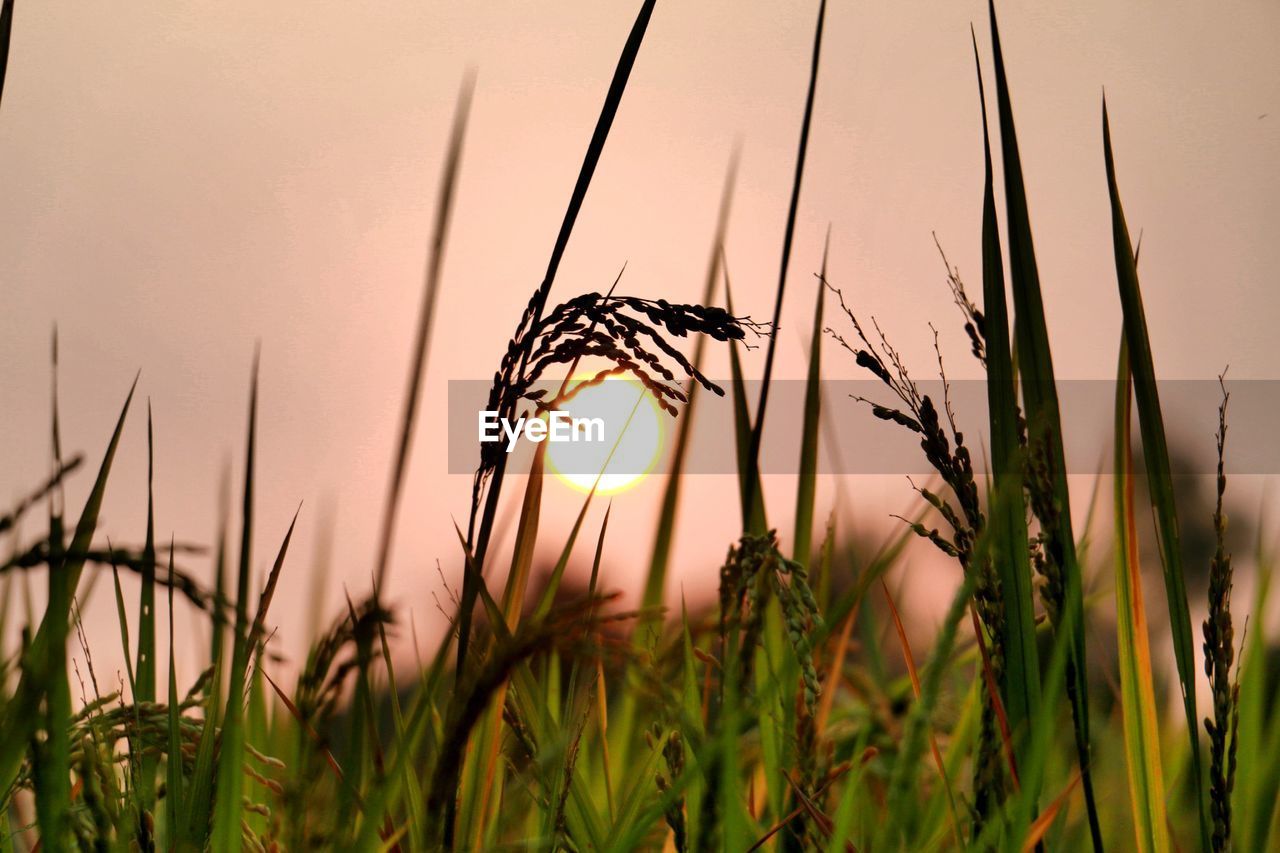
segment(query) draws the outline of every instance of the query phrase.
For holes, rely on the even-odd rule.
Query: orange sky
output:
[[[40,480],[48,470],[48,341],[55,321],[62,335],[63,444],[97,458],[134,371],[155,408],[158,530],[205,541],[212,531],[220,467],[241,449],[251,351],[263,342],[257,562],[265,568],[299,500],[306,501],[275,613],[288,650],[303,643],[312,552],[326,511],[333,520],[333,610],[339,581],[358,593],[367,583],[417,308],[437,177],[457,85],[469,65],[479,74],[425,390],[390,585],[423,626],[435,624],[436,559],[453,578],[459,561],[449,516],[465,521],[469,478],[447,475],[442,426],[430,423],[448,380],[489,376],[542,269],[636,3],[398,2],[20,4],[0,120],[0,502]],[[1002,4],[1002,26],[1056,364],[1064,377],[1112,377],[1119,324],[1100,136],[1100,91],[1108,90],[1123,198],[1132,228],[1143,230],[1143,282],[1159,372],[1166,377],[1274,377],[1280,211],[1280,6],[1264,2],[1173,6],[1144,3]],[[932,363],[927,319],[939,324],[956,374],[972,375],[930,232],[971,279],[979,268],[980,124],[968,26],[986,14],[982,3],[852,3],[832,1],[776,376],[799,378],[822,235],[832,223],[831,277],[864,311],[876,313],[921,372]],[[763,318],[770,313],[816,9],[815,3],[660,2],[553,296],[605,288],[626,261],[620,292],[693,301],[699,294],[724,167],[736,142],[742,146],[740,181],[727,250],[739,307]],[[685,505],[701,515],[680,530],[672,587],[708,584],[736,526],[731,479],[690,478]],[[114,541],[139,541],[144,530],[145,432],[139,407],[124,440],[101,525]],[[645,561],[658,488],[651,484],[615,498],[610,572],[624,586]],[[899,479],[844,482],[866,527],[910,498]],[[548,491],[544,542],[559,542],[579,499],[559,486]],[[767,489],[788,504],[794,480],[778,476]],[[826,362],[832,375],[854,375],[833,347]],[[714,352],[709,373],[724,375],[724,352]],[[69,491],[78,512],[88,474]],[[837,484],[824,481],[824,517]],[[95,605],[114,618],[106,595]]]

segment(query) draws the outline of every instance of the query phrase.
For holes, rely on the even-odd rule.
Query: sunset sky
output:
[[[22,494],[49,472],[50,340],[55,323],[61,339],[60,400],[64,446],[96,465],[135,371],[155,413],[157,526],[163,540],[210,541],[221,471],[229,460],[239,483],[250,367],[255,341],[262,351],[256,563],[265,570],[299,501],[305,503],[273,616],[289,653],[304,647],[316,541],[332,540],[326,621],[338,611],[342,588],[366,589],[418,308],[437,183],[455,97],[467,68],[478,78],[389,589],[426,634],[439,629],[437,560],[453,584],[461,563],[451,518],[465,524],[471,478],[447,473],[443,410],[448,380],[489,378],[542,271],[636,4],[620,1],[315,3],[19,3],[0,125],[0,505]],[[1068,4],[1001,3],[1001,23],[1056,365],[1063,378],[1113,378],[1120,322],[1101,143],[1101,97],[1105,86],[1129,226],[1143,233],[1141,271],[1158,372],[1165,378],[1274,378],[1280,264],[1280,4]],[[977,288],[982,177],[981,129],[969,22],[984,22],[985,3],[853,3],[831,2],[776,376],[801,379],[823,236],[831,224],[830,278],[862,312],[875,314],[921,375],[933,368],[928,319],[938,324],[954,375],[975,377],[931,234]],[[552,296],[606,289],[625,262],[619,293],[692,302],[700,295],[723,175],[736,145],[742,160],[726,250],[738,311],[767,319],[772,305],[817,3],[660,2]],[[679,529],[670,594],[705,592],[738,525],[734,479],[703,475],[686,483],[685,507],[724,506]],[[115,542],[140,542],[145,528],[145,405],[135,406],[108,493],[101,531]],[[615,496],[606,557],[611,585],[633,588],[647,558],[660,481]],[[825,518],[840,487],[860,529],[879,529],[911,500],[902,478],[823,480],[818,517]],[[545,541],[559,543],[582,497],[558,485],[547,490]],[[855,367],[830,344],[824,369],[833,377],[855,376]],[[70,487],[68,506],[77,513],[92,476],[83,471]],[[768,495],[790,503],[795,478],[774,477]],[[850,400],[832,401],[833,419],[867,417]],[[726,374],[726,351],[712,347],[708,374]],[[100,587],[93,609],[114,622],[114,607]],[[500,544],[491,563],[501,573],[510,545]],[[990,74],[988,41],[978,29],[985,74]],[[764,359],[758,350],[744,364],[756,376]]]

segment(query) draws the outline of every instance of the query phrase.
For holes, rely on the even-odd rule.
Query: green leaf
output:
[[[793,558],[806,567],[810,565],[816,488],[816,478],[821,420],[821,347],[823,335],[823,318],[830,236],[828,228],[820,274],[818,280],[804,403],[795,522],[795,536]]]
[[[142,564],[139,603],[136,679],[134,698],[136,703],[154,703],[156,699],[156,671],[155,598],[156,558],[154,532],[154,504],[153,485],[154,463],[154,437],[151,406],[148,399],[147,421],[148,457],[147,480],[147,522]],[[133,744],[139,755],[137,781],[139,801],[136,805],[140,810],[153,811],[155,804],[155,779],[157,760],[155,750],[146,750],[141,737]]]
[[[990,514],[990,553],[999,575],[1004,617],[1002,626],[989,626],[1001,631],[1005,653],[1001,692],[1017,754],[1024,750],[1030,722],[1038,716],[1040,699],[1040,665],[1035,641],[1034,606],[1026,517],[1022,498],[1022,454],[1018,433],[1017,389],[1011,350],[1003,264],[994,198],[993,171],[984,89],[979,65],[978,78],[983,120],[985,178],[984,183],[982,237],[983,283],[987,365],[987,387],[994,481]]]
[[[1210,849],[1210,826],[1199,735],[1199,718],[1196,707],[1195,673],[1196,669],[1195,648],[1182,562],[1178,522],[1168,449],[1134,253],[1118,191],[1107,110],[1103,102],[1103,142],[1111,209],[1115,261],[1123,316],[1124,336],[1130,357],[1149,491],[1152,502],[1170,620],[1170,625],[1190,744],[1193,791],[1200,817],[1201,843],[1205,850]]]
[[[886,819],[880,826],[886,843],[877,847],[892,848],[909,828],[902,823],[910,810],[903,805],[916,803],[918,798],[914,790],[916,776],[927,741],[933,712],[941,692],[943,678],[949,666],[959,623],[968,609],[973,592],[976,574],[968,573],[956,592],[935,640],[933,655],[923,675],[919,699],[911,706],[889,782],[887,802],[899,805],[887,810]]]
[[[1010,273],[1016,317],[1014,324],[1015,358],[1022,380],[1022,392],[1026,407],[1029,447],[1043,449],[1043,464],[1048,466],[1053,505],[1057,507],[1056,524],[1044,531],[1048,536],[1047,548],[1062,574],[1063,604],[1054,631],[1066,634],[1069,652],[1066,665],[1067,695],[1071,702],[1078,761],[1094,850],[1102,850],[1101,830],[1093,787],[1082,582],[1073,530],[1059,404],[1013,115],[993,2],[989,3],[1006,200]]]
[[[783,242],[778,282],[769,340],[767,345],[764,369],[747,458],[744,506],[754,506],[753,494],[759,486],[759,459],[779,329],[802,184],[814,104],[825,20],[826,0],[820,1],[811,56],[811,64],[793,181]],[[743,532],[759,532],[748,528]]]
[[[666,577],[671,552],[685,460],[688,450],[694,414],[701,387],[698,382],[691,380],[686,390],[687,401],[678,424],[669,470],[666,479],[651,558],[642,598],[642,608],[659,607],[663,603]],[[700,305],[713,304],[716,283],[720,276],[724,242],[732,201],[737,169],[737,154],[731,159],[724,181],[715,231]],[[695,340],[691,363],[697,372],[702,370],[705,353],[706,337],[699,335]]]
[[[422,382],[440,282],[446,243],[457,183],[463,146],[475,81],[474,74],[469,73],[464,79],[455,108],[454,119],[438,193],[435,220],[415,341],[401,421],[401,428],[381,523],[378,551],[375,566],[375,592],[380,590],[385,579],[420,398]]]
[[[227,700],[218,750],[211,845],[214,850],[240,849],[241,841],[241,827],[243,780],[242,763],[245,743],[243,702],[250,656],[248,600],[250,591],[252,534],[258,387],[258,356],[255,351],[251,381],[242,505],[240,549],[233,644]]]
[[[753,470],[749,462],[752,428],[745,387],[745,383],[737,344],[731,343],[729,349],[731,380],[731,399],[734,413],[735,443],[738,480],[744,531],[764,531],[767,525],[763,494],[758,467]],[[723,265],[723,269],[727,310],[732,314],[734,310],[731,285],[727,265]]]
[[[93,486],[78,521],[69,550],[49,572],[49,596],[43,618],[24,656],[23,669],[15,692],[3,708],[0,730],[0,791],[8,791],[15,780],[31,737],[43,718],[48,736],[43,772],[48,778],[37,803],[41,828],[46,845],[58,844],[67,818],[70,801],[70,747],[68,736],[70,701],[65,652],[73,594],[83,570],[105,494],[106,485],[137,381],[135,377],[113,432]],[[46,698],[46,714],[40,714],[41,700]]]
[[[174,619],[174,585],[172,581],[168,586],[169,645],[168,690],[168,747],[166,764],[167,772],[167,789],[165,799],[167,811],[167,826],[172,839],[182,820],[181,810],[184,799],[182,764],[182,741],[180,728],[181,722],[175,660]],[[172,577],[174,569],[174,546],[171,538],[169,558],[169,570]]]
[[[1280,750],[1280,733],[1266,723],[1271,701],[1268,694],[1268,649],[1267,612],[1274,561],[1261,542],[1264,534],[1260,528],[1256,548],[1258,571],[1257,585],[1240,661],[1240,693],[1236,783],[1232,799],[1234,840],[1239,850],[1258,850],[1267,848],[1268,813],[1265,804],[1276,801],[1280,780],[1266,769],[1275,766],[1272,755]],[[1257,517],[1268,517],[1264,506]]]
[[[1115,505],[1116,559],[1115,563],[1117,638],[1124,736],[1134,832],[1137,848],[1142,853],[1170,850],[1164,799],[1164,789],[1149,642],[1138,555],[1138,542],[1134,510],[1132,464],[1130,441],[1131,394],[1129,358],[1126,344],[1122,337],[1117,378],[1115,421]]]
[[[575,224],[603,151],[650,21],[657,0],[644,0],[621,52],[565,213],[542,281],[531,300],[523,327],[533,328],[539,322]],[[480,529],[474,541],[475,579],[483,577],[490,535],[497,508],[505,466],[505,458],[491,476]],[[464,673],[470,635],[472,614],[478,591],[465,575],[460,603],[461,617],[459,625],[456,671]],[[478,501],[472,506],[472,523],[480,507]],[[454,802],[451,797],[445,805],[451,814],[454,809]],[[522,357],[528,357],[527,349]]]

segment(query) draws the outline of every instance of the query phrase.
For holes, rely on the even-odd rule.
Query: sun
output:
[[[596,385],[585,387],[560,408],[574,419],[599,419],[603,424],[602,440],[548,443],[547,463],[551,472],[562,482],[578,491],[589,492],[595,485],[597,494],[613,494],[627,490],[642,482],[658,463],[663,446],[664,416],[657,404],[641,383],[631,377],[613,376]],[[574,375],[575,382],[590,378],[591,374]]]

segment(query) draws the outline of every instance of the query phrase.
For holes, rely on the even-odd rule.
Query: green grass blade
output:
[[[118,626],[122,643],[123,659],[125,664],[127,680],[131,693],[136,693],[136,680],[131,655],[130,638],[127,615],[127,611],[120,582],[118,567],[113,563],[112,569],[114,588],[117,607]]]
[[[240,849],[241,841],[243,775],[241,767],[244,753],[244,714],[243,703],[250,656],[248,601],[250,590],[257,409],[258,403],[258,356],[255,352],[251,382],[242,504],[240,549],[232,656],[229,674],[229,686],[218,751],[211,845],[214,850]]]
[[[227,622],[227,613],[228,601],[226,585],[227,565],[227,542],[231,501],[230,486],[230,464],[223,470],[218,502],[219,514],[217,526],[216,554],[214,562],[214,609],[211,620],[210,657],[210,664],[215,666],[221,663],[224,652]],[[219,691],[220,682],[216,679],[213,685],[215,694]]]
[[[984,90],[980,65],[978,71],[980,103],[982,108],[985,170],[982,230],[983,290],[987,360],[987,387],[994,482],[991,504],[991,535],[989,546],[1000,578],[1004,618],[1001,630],[1006,652],[1001,688],[1002,696],[1017,751],[1024,750],[1030,725],[1039,713],[1041,677],[1035,635],[1031,568],[1028,555],[1028,530],[1022,496],[1022,454],[1018,433],[1017,390],[1012,358],[1004,272],[994,194],[993,169]]]
[[[758,486],[759,457],[777,342],[777,333],[780,323],[806,159],[819,68],[825,18],[826,0],[820,0],[811,57],[811,64],[794,176],[783,242],[778,283],[772,320],[771,333],[767,346],[759,399],[757,404],[747,460],[746,497],[744,505],[753,506],[753,493]]]
[[[168,829],[171,847],[175,844],[175,834],[182,821],[181,808],[185,798],[183,788],[181,722],[175,658],[174,617],[174,583],[169,583],[168,590],[169,662],[168,671],[168,746],[166,764],[167,789],[165,797]],[[169,570],[172,575],[174,567],[173,542],[171,538],[169,561]]]
[[[687,454],[695,409],[701,388],[697,381],[690,381],[686,390],[688,399],[678,425],[658,519],[653,549],[642,597],[642,607],[651,608],[663,604],[666,577],[671,553],[685,459]],[[730,163],[724,181],[714,237],[700,304],[711,305],[714,298],[715,286],[721,271],[722,250],[731,208],[737,168],[736,153]],[[706,338],[699,335],[695,342],[691,362],[695,369],[700,371],[704,361]]]
[[[682,598],[681,619],[682,663],[682,682],[681,697],[683,717],[684,744],[687,772],[690,776],[686,791],[686,817],[689,837],[698,838],[701,800],[705,782],[700,768],[696,767],[692,742],[702,743],[706,739],[703,728],[701,699],[697,666],[687,609]],[[691,742],[690,733],[697,737]]]
[[[1101,830],[1093,787],[1082,582],[1072,525],[1059,404],[1013,115],[993,1],[989,5],[1005,188],[1010,269],[1016,316],[1014,327],[1016,358],[1026,407],[1029,447],[1043,447],[1043,464],[1047,466],[1053,504],[1059,508],[1049,530],[1047,548],[1061,575],[1062,606],[1055,629],[1068,637],[1067,695],[1071,703],[1076,747],[1094,851],[1102,850]]]
[[[414,849],[424,846],[426,819],[423,809],[424,803],[421,785],[416,769],[408,764],[404,764],[401,770],[406,791],[406,803],[409,820],[409,837]],[[387,691],[391,708],[396,742],[402,750],[408,744],[408,731],[405,716],[402,709],[397,682],[384,623],[379,622],[378,627],[383,664],[387,673]]]
[[[35,764],[37,821],[44,846],[57,849],[67,843],[70,826],[71,791],[70,786],[71,749],[70,736],[71,700],[67,669],[66,648],[71,610],[75,592],[95,530],[108,476],[133,392],[132,387],[96,481],[78,522],[69,550],[59,564],[50,565],[49,592],[41,630],[46,640],[42,647],[37,639],[28,652],[32,654],[27,674],[33,676],[35,693],[43,692],[45,705],[43,717],[46,741],[35,746],[39,759]],[[13,722],[13,729],[29,729],[32,723],[26,719]],[[19,700],[24,699],[20,683]]]
[[[506,684],[498,687],[478,726],[463,770],[461,795],[458,800],[459,808],[456,821],[452,818],[451,809],[446,810],[443,841],[446,848],[452,848],[456,839],[463,845],[474,844],[482,827],[482,822],[492,805],[486,801],[498,763],[502,721],[502,709],[506,693]],[[511,565],[501,603],[504,624],[508,631],[513,631],[519,622],[535,553],[541,509],[546,442],[538,445],[527,481],[517,529]]]
[[[944,676],[949,666],[959,623],[967,611],[973,591],[976,573],[968,573],[954,596],[934,643],[934,652],[922,679],[920,697],[913,705],[908,715],[898,756],[894,762],[890,779],[887,802],[899,805],[889,810],[881,827],[886,844],[876,846],[888,849],[895,845],[904,832],[910,832],[903,822],[914,811],[906,805],[918,802],[914,790],[916,776],[928,739],[932,715],[940,694]]]
[[[592,135],[553,248],[544,277],[532,298],[525,316],[521,322],[521,328],[531,328],[539,322],[581,208],[603,151],[650,21],[657,0],[644,0],[621,52],[607,94]],[[474,540],[468,535],[468,542],[473,544],[477,578],[483,576],[491,530],[496,511],[505,465],[504,461],[493,473],[486,497],[481,527]],[[478,590],[467,579],[471,575],[464,575],[457,652],[457,672],[464,672],[473,610]],[[472,506],[472,525],[479,508],[479,504]],[[527,348],[520,357],[527,360],[530,352]]]
[[[796,510],[793,558],[806,567],[810,565],[816,488],[816,478],[821,420],[821,348],[823,336],[823,319],[830,237],[830,229],[828,229],[818,283],[813,325],[811,335],[809,361],[804,402]]]
[[[437,200],[434,225],[427,265],[423,295],[401,422],[401,429],[384,508],[375,567],[375,593],[381,589],[385,578],[417,414],[441,275],[446,244],[475,79],[472,73],[465,77],[456,105],[452,128]]]
[[[1138,543],[1134,510],[1130,426],[1132,400],[1127,347],[1122,337],[1117,378],[1115,421],[1115,493],[1117,642],[1124,736],[1136,847],[1144,853],[1171,849],[1167,829],[1150,649],[1138,556]]]
[[[763,494],[758,467],[754,471],[748,462],[750,450],[752,427],[739,351],[736,344],[730,344],[729,350],[731,381],[731,397],[734,415],[735,443],[740,497],[744,530],[763,531],[767,525]],[[727,267],[722,261],[727,310],[732,314],[734,310],[731,285]],[[748,482],[754,483],[749,489]]]
[[[594,484],[586,497],[557,560],[534,609],[534,618],[544,618],[551,610],[565,571],[571,558],[573,549],[595,493]]]
[[[1280,733],[1266,724],[1270,699],[1268,695],[1268,636],[1266,616],[1272,577],[1272,560],[1259,541],[1257,548],[1258,581],[1241,657],[1238,741],[1238,764],[1232,809],[1236,817],[1233,830],[1239,850],[1266,849],[1268,819],[1265,804],[1276,801],[1280,780],[1266,768],[1276,766],[1265,759],[1271,750],[1280,748]],[[1259,540],[1265,535],[1259,530]],[[1258,517],[1267,517],[1263,511]]]
[[[687,402],[679,419],[654,537],[654,542],[641,601],[643,611],[633,634],[641,644],[658,637],[662,617],[647,615],[664,602],[667,575],[670,562],[685,465],[698,400],[702,389],[697,381],[690,381],[686,390]],[[701,303],[710,306],[714,299],[716,285],[722,273],[723,247],[736,182],[737,156],[735,152],[726,171]],[[621,697],[609,740],[609,746],[620,767],[625,767],[634,740],[637,690],[627,688]],[[695,342],[691,362],[697,371],[703,368],[706,339],[699,335]],[[741,377],[736,350],[730,345],[731,356],[737,369],[734,399],[735,406],[745,398],[738,393]],[[633,684],[629,672],[624,684]]]
[[[154,464],[154,435],[151,405],[148,399],[147,420],[148,458],[147,479],[147,522],[142,565],[139,604],[135,699],[139,703],[154,703],[156,699],[156,669],[155,600],[156,558],[154,532],[154,501],[153,486]],[[155,779],[157,760],[154,750],[144,751],[144,745],[140,740],[134,744],[140,755],[137,783],[139,796],[138,809],[152,811],[155,805]]]
[[[1118,191],[1108,117],[1104,99],[1103,110],[1103,142],[1111,209],[1115,260],[1123,317],[1124,334],[1130,359],[1148,483],[1155,521],[1176,662],[1190,742],[1193,791],[1200,817],[1201,842],[1204,849],[1210,849],[1210,825],[1200,744],[1195,682],[1196,662],[1194,640],[1182,562],[1178,522],[1168,449],[1134,253]]]
[[[12,697],[4,707],[0,735],[0,790],[7,790],[17,775],[32,734],[40,720],[39,706],[47,684],[57,690],[56,707],[45,723],[52,722],[50,750],[64,772],[52,772],[51,808],[53,823],[61,823],[69,803],[69,748],[65,723],[70,714],[70,698],[67,684],[65,653],[72,599],[85,563],[84,555],[90,547],[105,493],[107,482],[136,384],[135,378],[116,424],[95,481],[78,521],[69,552],[59,565],[50,571],[50,597],[39,627],[26,653],[23,671]]]

